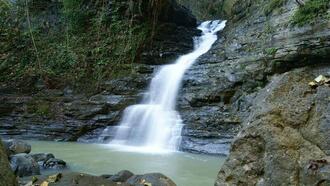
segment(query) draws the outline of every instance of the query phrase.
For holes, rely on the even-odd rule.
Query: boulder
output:
[[[20,177],[35,175],[39,175],[40,173],[40,169],[38,164],[31,156],[27,154],[21,153],[22,154],[18,154],[10,156],[10,165],[15,174]]]
[[[145,185],[151,186],[149,185],[156,186],[176,186],[176,185],[171,179],[160,173],[148,173],[150,174],[139,175],[135,175],[129,178],[126,182],[127,183],[131,185],[138,186],[147,186]]]
[[[131,177],[134,175],[133,173],[127,170],[123,170],[114,175],[108,178],[112,181],[115,182],[125,182]]]
[[[8,154],[8,156],[17,154],[22,153],[27,153],[27,154],[31,152],[31,145],[23,141],[14,139],[12,140],[8,140],[4,141],[4,144]]]
[[[308,86],[309,82],[317,77],[322,72],[330,72],[330,67],[321,66],[310,68],[298,69],[279,75],[274,76],[269,84],[258,93],[255,98],[251,114],[243,124],[244,128],[238,135],[234,141],[231,148],[229,157],[222,167],[217,177],[216,186],[231,185],[327,185],[330,181],[330,147],[330,135],[329,131],[330,127],[330,87],[325,85],[321,85],[315,88]]]
[[[8,156],[7,155],[3,145],[0,138],[0,185],[3,186],[17,186],[18,184],[14,174],[10,168],[8,160]]]
[[[44,162],[43,167],[46,168],[58,169],[62,169],[66,168],[66,162],[60,159],[52,158],[48,159],[48,160]]]
[[[49,153],[33,153],[35,154],[30,154],[30,155],[35,161],[39,163],[40,162],[42,162],[43,163],[52,158],[56,158],[55,157],[53,154]]]

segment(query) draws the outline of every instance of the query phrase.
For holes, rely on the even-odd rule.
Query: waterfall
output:
[[[118,146],[122,148],[132,148],[146,152],[169,151],[174,151],[178,149],[181,137],[181,131],[183,124],[179,114],[175,109],[177,96],[185,71],[195,62],[197,58],[209,51],[214,42],[217,40],[217,32],[221,30],[225,27],[226,21],[215,20],[215,21],[205,21],[197,28],[203,32],[201,36],[194,38],[194,50],[190,53],[179,57],[174,64],[166,65],[162,66],[152,79],[149,90],[146,93],[141,104],[129,106],[129,107],[125,109],[121,122],[116,132],[115,137],[110,143],[113,146]]]

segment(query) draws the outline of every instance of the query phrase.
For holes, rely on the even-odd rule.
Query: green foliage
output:
[[[265,53],[268,55],[274,56],[276,53],[278,49],[273,47],[271,48],[267,48],[265,49]]]
[[[307,1],[305,5],[300,7],[299,8],[295,13],[292,18],[293,25],[302,26],[306,24],[311,23],[318,17],[326,16],[327,12],[330,7],[330,0],[309,0],[311,1]]]
[[[51,69],[54,74],[60,74],[66,71],[68,71],[68,69],[72,69],[74,66],[78,61],[78,56],[76,56],[76,54],[73,50],[73,49],[60,43],[53,46],[52,51],[46,51],[47,53],[48,59],[46,64],[46,68]]]
[[[80,32],[85,26],[87,22],[89,15],[89,11],[83,7],[83,0],[63,0],[64,11],[64,15],[68,24],[70,31],[75,32]]]
[[[17,6],[8,1],[0,1],[0,55],[0,79],[7,80],[13,79],[13,76],[21,76],[23,66],[31,63],[30,59],[34,60],[33,57],[33,51],[29,45],[28,47],[30,41],[27,41],[28,36],[28,32],[20,30],[20,22],[24,19],[25,15],[24,9]],[[24,53],[24,57],[19,57],[23,55]]]
[[[265,31],[264,32],[268,34],[270,34],[274,32],[274,29],[268,21],[265,25]]]
[[[27,106],[27,112],[31,114],[35,114],[39,116],[46,117],[52,117],[51,106],[49,102],[41,101],[31,101]]]
[[[23,80],[23,77],[40,75],[45,82],[54,79],[59,79],[63,81],[73,82],[78,85],[81,84],[86,84],[92,89],[91,85],[97,86],[100,81],[106,78],[121,76],[134,72],[131,64],[137,61],[144,45],[149,41],[149,37],[152,29],[152,23],[146,21],[135,25],[131,20],[131,17],[125,17],[123,3],[117,3],[109,5],[109,1],[64,0],[54,6],[54,4],[46,4],[51,2],[38,0],[28,1],[19,0],[20,3],[15,4],[0,3],[0,38],[0,77],[1,81]],[[36,9],[32,9],[31,3],[38,3],[45,2]],[[30,28],[27,23],[27,18],[31,21]],[[29,18],[26,12],[31,12]],[[24,2],[29,2],[27,7]],[[39,65],[37,61],[41,61]]]
[[[271,14],[273,11],[278,9],[282,7],[287,1],[288,0],[272,0],[264,7],[264,11],[263,9],[265,15],[267,16]]]

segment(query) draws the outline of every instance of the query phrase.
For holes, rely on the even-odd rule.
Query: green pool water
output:
[[[57,158],[65,160],[69,166],[71,170],[97,175],[108,174],[113,174],[121,170],[129,170],[136,174],[140,174],[158,172],[162,173],[169,177],[179,186],[210,186],[214,185],[214,181],[219,170],[224,161],[225,157],[219,156],[215,156],[199,155],[179,152],[165,153],[151,153],[133,152],[117,150],[106,145],[59,142],[31,141],[27,141],[32,145],[32,153],[43,152],[49,152],[54,154]]]

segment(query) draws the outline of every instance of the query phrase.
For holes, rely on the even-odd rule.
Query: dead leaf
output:
[[[50,184],[46,181],[42,182],[40,186],[48,186]]]
[[[329,78],[328,78],[323,75],[320,75],[314,80],[318,83],[325,83],[329,81],[330,81]]]
[[[308,85],[313,88],[315,88],[319,85],[315,82],[313,80],[311,83],[310,81]]]

